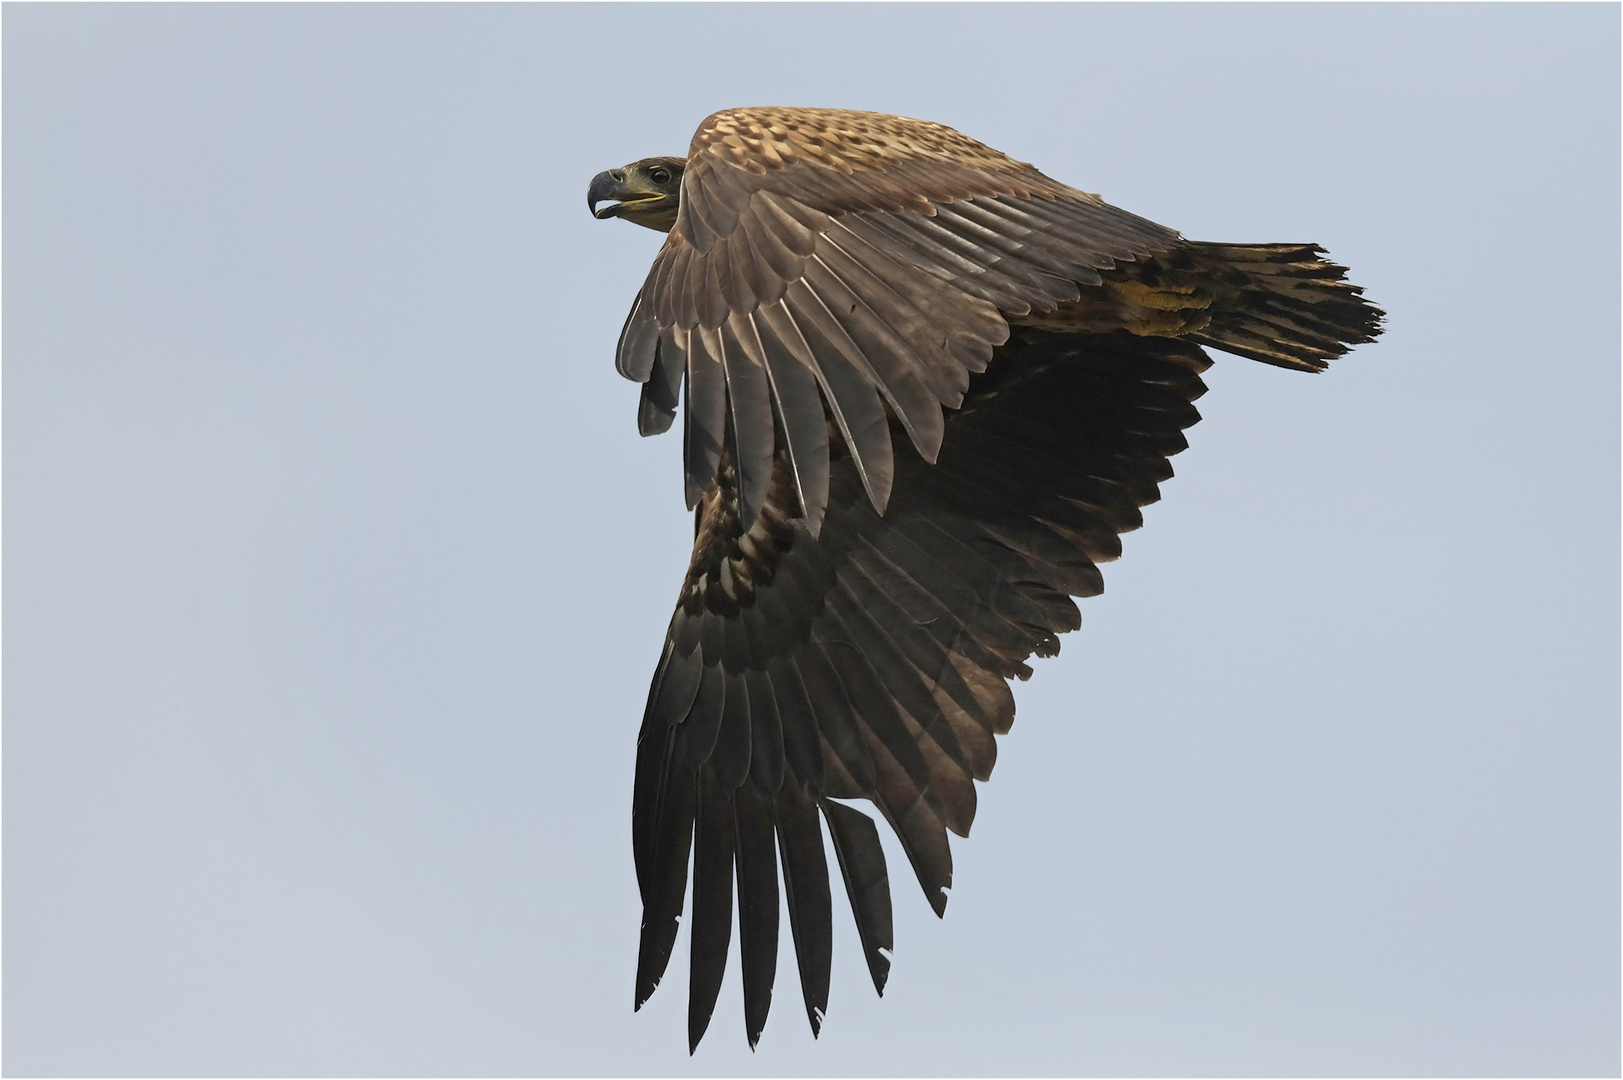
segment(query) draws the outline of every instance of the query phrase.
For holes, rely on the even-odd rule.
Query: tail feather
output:
[[[1322,258],[1325,249],[1313,244],[1250,244],[1190,243],[1188,253],[1220,283],[1208,326],[1187,336],[1194,341],[1269,364],[1301,370],[1323,371],[1330,360],[1344,355],[1353,345],[1370,342],[1382,332],[1383,311],[1362,297],[1363,289],[1346,281],[1347,268]]]

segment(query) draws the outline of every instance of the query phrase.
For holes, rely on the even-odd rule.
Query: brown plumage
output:
[[[893,827],[934,910],[943,913],[952,873],[947,831],[966,836],[1014,706],[1007,679],[1029,677],[1027,658],[1058,653],[1058,635],[1080,624],[1073,598],[1102,590],[1098,564],[1116,557],[1196,419],[1206,345],[1309,372],[1379,333],[1380,314],[1314,244],[1199,244],[1075,189],[939,124],[835,109],[750,108],[717,113],[702,124],[685,159],[653,158],[594,178],[588,199],[595,212],[670,231],[630,311],[616,355],[619,371],[644,385],[638,427],[646,435],[671,426],[683,385],[686,499],[697,510],[694,554],[650,692],[638,749],[632,831],[644,912],[635,1001],[640,1008],[662,976],[677,934],[692,854],[690,1050],[708,1025],[729,946],[736,875],[747,1032],[752,1047],[764,1025],[775,977],[781,868],[805,1003],[815,1033],[827,1004],[832,917],[819,814],[826,820],[876,989],[883,991],[892,939],[888,874],[872,819],[833,799],[869,799]]]

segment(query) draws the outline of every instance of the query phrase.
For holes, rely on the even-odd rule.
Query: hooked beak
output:
[[[615,216],[621,208],[620,203],[625,194],[623,185],[624,173],[620,170],[608,170],[599,173],[591,181],[588,192],[588,207],[594,217],[601,220]],[[600,212],[597,208],[597,203],[615,199],[616,204],[604,207]]]
[[[659,201],[665,197],[661,192],[639,191],[627,186],[625,170],[614,169],[601,172],[591,180],[588,192],[588,206],[594,217],[601,220],[618,216],[627,209],[643,203]],[[596,204],[611,200],[611,204],[598,209]]]

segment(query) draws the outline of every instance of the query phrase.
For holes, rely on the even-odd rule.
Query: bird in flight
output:
[[[821,818],[827,830],[876,991],[884,992],[893,942],[888,870],[874,819],[847,803],[867,799],[893,828],[932,909],[943,915],[953,875],[947,832],[965,836],[1015,710],[1008,680],[1029,678],[1028,658],[1052,656],[1081,619],[1073,599],[1102,591],[1099,564],[1117,557],[1196,421],[1208,347],[1307,373],[1378,335],[1382,316],[1316,244],[1207,244],[1110,205],[938,123],[850,110],[763,107],[720,111],[702,122],[685,157],[653,157],[596,175],[588,188],[589,210],[667,233],[619,335],[616,369],[642,386],[637,418],[643,436],[667,431],[681,406],[685,497],[696,518],[693,552],[650,689],[638,742],[632,814],[634,855],[643,908],[635,1006],[653,994],[672,953],[693,867],[688,1035],[691,1054],[709,1025],[729,950],[736,885],[746,1036],[753,1049],[768,1018],[778,953],[781,877],[805,1006],[815,1036],[828,1004],[833,914]]]

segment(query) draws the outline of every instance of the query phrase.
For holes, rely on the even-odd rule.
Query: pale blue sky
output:
[[[1618,6],[1003,7],[11,6],[4,7],[4,1064],[7,1074],[553,1073],[1615,1074],[1619,1068],[1619,11]],[[841,908],[828,1024],[812,1042],[786,950],[772,1019],[756,1054],[746,1050],[735,966],[698,1057],[685,1055],[685,936],[664,986],[640,1015],[631,1011],[638,908],[628,837],[634,734],[690,539],[675,438],[637,439],[634,388],[613,373],[614,337],[660,238],[586,215],[584,188],[597,170],[684,148],[699,119],[724,106],[773,103],[857,107],[936,119],[1199,240],[1321,241],[1390,314],[1388,335],[1314,378],[1220,356],[1187,453],[1058,659],[1039,663],[966,842],[945,921],[933,918],[893,844],[897,956],[886,998],[875,999]]]

